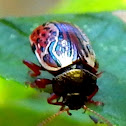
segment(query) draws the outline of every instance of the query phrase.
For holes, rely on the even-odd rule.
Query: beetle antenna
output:
[[[93,113],[99,117],[101,119],[109,126],[113,126],[113,124],[109,121],[106,119],[101,115],[95,111],[91,109],[84,105],[84,107],[83,105],[84,110],[88,110],[89,112]]]
[[[60,115],[61,114],[66,111],[68,114],[69,112],[69,108],[68,108],[61,110],[58,112],[49,117],[43,121],[42,120],[42,124],[41,122],[38,126],[44,126],[51,121],[56,117]]]

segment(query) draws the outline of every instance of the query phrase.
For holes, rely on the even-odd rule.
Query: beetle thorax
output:
[[[87,101],[87,98],[90,94],[91,96],[92,91],[94,91],[96,84],[96,77],[91,73],[86,70],[82,69],[71,69],[61,74],[56,76],[53,80],[53,91],[56,95],[61,96],[63,97],[63,101],[62,101],[64,105],[66,105],[71,109],[78,109],[82,107]]]

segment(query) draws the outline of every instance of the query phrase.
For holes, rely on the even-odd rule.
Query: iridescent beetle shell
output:
[[[68,23],[62,22],[48,22],[36,28],[30,36],[30,41],[32,48],[33,51],[36,55],[42,67],[49,71],[56,71],[61,69],[62,68],[66,67],[74,62],[81,59],[87,64],[93,68],[95,65],[95,54],[90,44],[89,40],[86,36],[79,28]]]
[[[95,54],[86,35],[77,27],[65,22],[49,22],[42,25],[41,25],[34,30],[30,36],[30,41],[33,52],[35,53],[41,65],[40,66],[28,61],[24,60],[23,59],[23,63],[33,71],[29,74],[33,77],[36,77],[40,75],[42,70],[46,70],[52,74],[53,75],[54,75],[52,79],[42,78],[38,78],[33,82],[29,82],[30,86],[34,88],[42,89],[47,88],[45,87],[51,83],[53,92],[51,96],[47,99],[48,103],[53,105],[57,105],[61,106],[60,111],[67,111],[67,112],[70,116],[72,114],[68,111],[70,110],[76,110],[82,108],[86,109],[88,108],[84,105],[88,102],[93,103],[96,105],[103,105],[103,103],[98,101],[93,101],[92,99],[94,95],[98,92],[97,79],[103,73],[97,73],[98,65],[98,64],[95,58]],[[98,116],[103,120],[109,125],[112,126],[110,122],[100,115],[95,112],[91,111],[92,112]],[[66,105],[69,108],[65,109]],[[42,123],[45,124],[46,121]],[[54,114],[57,115],[59,114]],[[46,119],[49,120],[51,119]]]

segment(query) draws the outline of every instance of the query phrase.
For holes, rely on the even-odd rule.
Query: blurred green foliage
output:
[[[126,60],[126,49],[125,45],[126,35],[126,24],[119,19],[115,17],[110,13],[92,13],[90,14],[81,14],[61,15],[37,16],[39,17],[12,18],[0,19],[0,32],[1,36],[0,43],[0,98],[0,111],[1,115],[0,120],[0,126],[35,126],[43,120],[59,110],[58,106],[49,105],[46,100],[49,95],[48,93],[42,93],[30,88],[26,88],[26,86],[20,84],[24,84],[25,81],[33,81],[34,79],[30,78],[27,73],[28,69],[22,64],[22,60],[25,59],[38,63],[36,59],[31,50],[28,37],[32,30],[37,26],[47,21],[54,20],[65,21],[70,22],[79,26],[87,35],[91,41],[100,65],[100,69],[105,71],[102,77],[98,80],[98,84],[100,89],[98,93],[93,99],[98,100],[104,102],[105,106],[96,107],[92,105],[88,104],[87,106],[93,109],[101,114],[109,120],[114,124],[118,126],[125,126],[126,122],[125,121],[126,110],[125,107],[126,103],[125,99],[126,85],[125,86],[126,81],[125,76],[126,72],[125,68]],[[70,111],[74,114],[70,117],[65,113],[59,117],[56,118],[53,122],[48,124],[50,126],[58,125],[65,126],[63,125],[76,126],[84,126],[82,125],[91,126],[99,126],[99,124],[96,125],[88,116],[90,113],[82,114],[83,110],[82,109],[77,111]],[[52,77],[46,72],[42,72],[42,77]],[[46,92],[50,92],[48,89]]]
[[[121,10],[126,9],[126,0],[113,0],[115,1],[109,0],[62,0],[62,2],[58,4],[54,10],[51,10],[52,12],[57,13],[76,13],[91,12],[109,11],[117,10]]]

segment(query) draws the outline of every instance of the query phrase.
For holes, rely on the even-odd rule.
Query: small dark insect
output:
[[[93,101],[92,98],[97,92],[98,91],[98,87],[96,83],[97,82],[97,78],[100,77],[101,73],[98,73],[98,64],[95,58],[95,54],[90,43],[88,38],[86,36],[79,28],[68,23],[62,22],[49,22],[36,28],[30,36],[30,41],[32,49],[36,56],[41,66],[39,66],[31,62],[24,60],[23,63],[30,68],[33,72],[31,75],[32,77],[36,77],[41,74],[40,73],[41,70],[45,70],[49,72],[54,76],[51,80],[46,78],[42,78],[37,79],[32,83],[30,83],[31,87],[38,88],[45,88],[47,84],[48,85],[51,84],[53,89],[53,93],[47,100],[49,104],[57,105],[61,106],[60,112],[62,111],[66,111],[70,116],[69,110],[76,110],[82,108],[84,108],[85,104],[85,103],[89,102],[98,105],[103,105],[103,103],[97,101]],[[68,109],[65,109],[66,106],[68,106]],[[60,98],[62,98],[62,102],[61,100]]]

